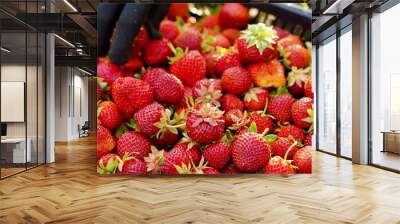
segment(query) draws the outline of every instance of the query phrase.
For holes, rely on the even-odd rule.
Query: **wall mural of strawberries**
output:
[[[256,22],[249,12],[249,6],[237,3],[207,4],[192,12],[191,8],[200,4],[172,3],[160,24],[161,38],[151,38],[151,30],[143,24],[132,43],[129,61],[121,65],[112,62],[108,56],[97,58],[97,97],[98,101],[97,122],[97,170],[99,174],[175,174],[203,174],[208,175],[246,173],[283,174],[312,173],[312,143],[314,108],[311,75],[311,48],[301,37],[279,28]]]

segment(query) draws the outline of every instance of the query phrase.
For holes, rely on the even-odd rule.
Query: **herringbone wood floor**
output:
[[[348,161],[320,153],[314,153],[314,172],[311,176],[299,175],[288,177],[255,175],[210,178],[210,177],[100,177],[95,173],[95,138],[87,138],[80,141],[57,145],[57,163],[43,166],[19,175],[0,181],[0,223],[173,223],[345,223],[400,223],[400,175],[366,166],[353,165]]]

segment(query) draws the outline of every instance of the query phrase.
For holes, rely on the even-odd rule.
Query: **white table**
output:
[[[13,147],[13,163],[22,163],[31,162],[31,146],[32,142],[30,138],[27,138],[27,142],[26,155],[25,152],[25,138],[6,138],[1,140],[2,147]]]

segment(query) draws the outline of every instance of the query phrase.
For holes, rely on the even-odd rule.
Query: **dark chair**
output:
[[[79,138],[83,137],[87,137],[89,135],[90,125],[89,121],[85,121],[85,122],[81,127],[78,123],[78,126]]]

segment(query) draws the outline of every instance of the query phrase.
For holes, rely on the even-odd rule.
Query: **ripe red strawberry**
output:
[[[220,174],[220,172],[216,169],[212,167],[206,167],[202,169],[203,174],[209,175],[216,174]]]
[[[277,36],[280,38],[278,39],[281,39],[286,37],[291,34],[287,31],[279,27],[275,26],[272,28],[277,32]]]
[[[129,157],[133,157],[140,160],[143,160],[145,156],[147,156],[150,152],[150,142],[144,137],[137,132],[131,131],[124,133],[117,141],[117,152],[120,157],[128,156]]]
[[[161,172],[161,168],[164,163],[165,158],[167,154],[164,150],[157,150],[153,145],[151,148],[151,152],[148,156],[144,158],[145,163],[146,161],[147,168],[147,172],[151,173],[152,174],[160,174]]]
[[[244,127],[248,122],[247,115],[238,109],[232,109],[225,113],[224,118],[226,127],[232,130],[238,130]]]
[[[286,158],[288,159],[292,159],[293,157],[293,156],[298,149],[298,147],[292,145],[296,142],[294,140],[290,140],[287,138],[280,137],[275,140],[275,141],[271,143],[272,150],[272,154],[275,156],[279,156],[283,158],[284,158],[286,153],[289,149],[291,146],[292,146],[292,147],[290,151],[287,154]]]
[[[222,173],[227,174],[237,174],[241,172],[236,168],[234,164],[228,166],[222,170]]]
[[[240,58],[238,52],[235,50],[230,50],[223,48],[218,47],[215,54],[213,56],[215,59],[215,72],[218,77],[222,75],[224,71],[230,68],[234,67],[241,66]]]
[[[286,160],[279,156],[273,156],[269,161],[266,167],[264,172],[267,174],[279,174],[284,175],[295,174],[294,168],[290,161]]]
[[[188,48],[190,50],[196,50],[200,51],[201,49],[201,45],[202,39],[201,34],[197,29],[193,28],[188,28],[180,33],[176,38],[174,41],[175,46],[184,49]]]
[[[206,70],[208,77],[217,77],[216,75],[216,71],[215,67],[217,59],[217,52],[213,50],[213,51],[210,52],[204,55],[204,58],[206,62]]]
[[[171,104],[178,104],[181,100],[184,94],[184,89],[183,85],[179,79],[172,75],[167,73],[159,75],[153,82],[153,87],[155,95],[156,100],[162,103]]]
[[[223,136],[224,132],[224,128],[223,111],[221,111],[216,107],[212,106],[209,104],[204,104],[199,106],[199,108],[195,108],[190,111],[187,118],[186,123],[186,127],[189,137],[195,141],[204,144],[206,144],[219,139]]]
[[[291,108],[291,114],[293,121],[295,125],[301,128],[309,128],[313,123],[313,113],[314,115],[313,106],[313,99],[306,97],[304,97],[294,102]]]
[[[266,115],[265,114],[254,111],[250,113],[249,114],[248,116],[249,120],[248,125],[251,125],[253,121],[254,122],[255,122],[257,128],[257,132],[261,134],[262,133],[267,129],[269,130],[266,133],[266,134],[271,133],[273,132],[273,128],[274,129],[272,120]]]
[[[178,51],[179,47],[176,52],[177,53],[175,57],[171,58],[170,72],[181,80],[183,84],[188,86],[192,86],[199,80],[204,79],[206,72],[206,64],[205,60],[201,54],[197,51],[191,51],[183,53],[181,49],[179,53]]]
[[[150,41],[150,38],[146,27],[144,26],[142,26],[139,31],[132,45],[132,49],[137,49],[141,50],[145,48]],[[132,55],[134,55],[133,53]]]
[[[115,141],[115,140],[110,131],[106,128],[99,124],[97,126],[97,157],[99,158],[106,154],[111,152],[114,148],[116,144]]]
[[[115,174],[117,170],[121,169],[122,161],[117,154],[109,153],[104,155],[98,160],[97,165],[97,172],[102,175],[105,174]]]
[[[250,87],[252,83],[249,77],[247,72],[244,68],[237,66],[238,67],[233,67],[228,69],[224,71],[222,77],[221,76],[222,85],[223,89],[229,93],[236,95],[239,95],[247,91]]]
[[[306,146],[312,146],[312,136],[313,138],[312,134],[309,134],[305,136],[303,141],[303,145]]]
[[[314,94],[312,88],[312,80],[311,78],[307,80],[304,85],[304,96],[307,97],[314,99],[312,98],[314,98]]]
[[[146,163],[140,160],[134,159],[130,159],[132,160],[125,161],[123,164],[122,174],[146,174],[147,172],[147,170]]]
[[[138,111],[134,114],[134,119],[138,128],[139,132],[143,135],[147,137],[149,137],[153,135],[159,131],[159,128],[154,125],[155,123],[160,121],[164,108],[161,104],[157,103],[153,103],[144,107]]]
[[[124,75],[122,71],[117,65],[113,64],[110,60],[103,58],[99,58],[97,61],[97,77],[102,78],[103,81],[107,83],[108,86],[112,86],[113,83],[117,78],[125,76]]]
[[[169,8],[168,15],[167,13],[168,18],[174,20],[178,17],[184,19],[188,17],[189,17],[189,4],[187,3],[171,3]]]
[[[169,48],[168,44],[170,44],[169,40],[165,38],[161,38],[163,39],[153,40],[149,43],[145,49],[144,55],[144,59],[147,64],[151,66],[154,66],[163,64],[167,63],[168,59],[168,57],[172,56],[173,54],[172,50]]]
[[[180,102],[175,106],[179,109],[180,108],[187,108],[188,106],[187,104],[190,98],[193,97],[193,92],[191,87],[184,86],[184,95],[181,99]]]
[[[247,110],[252,111],[260,110],[264,110],[265,107],[269,100],[269,94],[268,90],[257,87],[253,88],[252,88],[247,91],[244,97],[244,105]]]
[[[219,25],[219,19],[218,15],[211,15],[204,17],[204,19],[203,19],[201,24],[202,24],[203,29],[209,29],[213,30],[213,29],[218,27]]]
[[[154,94],[153,88],[146,82],[142,80],[138,80],[132,77],[126,77],[122,78],[115,80],[112,86],[112,98],[119,109],[127,118],[131,118],[135,112],[144,107],[152,103],[153,102]]]
[[[231,152],[230,147],[227,143],[219,142],[220,143],[216,143],[208,145],[204,150],[203,154],[208,166],[210,166],[216,169],[221,169],[227,165],[231,158]]]
[[[179,138],[178,134],[173,133],[169,131],[165,131],[157,138],[156,136],[152,138],[152,140],[157,147],[164,148],[168,147],[169,145],[173,145],[178,142]]]
[[[270,60],[278,57],[279,53],[276,48],[277,48],[276,42],[278,38],[276,32],[273,28],[262,23],[250,25],[248,27],[239,38],[237,41],[237,48],[239,52],[242,63],[247,63],[262,62]]]
[[[271,148],[267,142],[258,134],[251,132],[247,132],[237,136],[234,140],[232,146],[232,160],[236,167],[242,172],[255,172],[259,170],[265,166],[270,158]]]
[[[188,155],[189,159],[196,165],[198,165],[201,159],[201,155],[200,146],[196,143],[185,137],[182,140],[177,143],[174,147],[177,147],[182,149],[185,150]]]
[[[255,63],[248,66],[247,69],[248,73],[252,80],[257,86],[265,88],[273,87],[277,88],[285,85],[286,83],[285,70],[283,65],[277,60],[270,60],[272,61],[265,62]]]
[[[297,171],[297,173],[311,173],[312,171],[312,149],[309,145],[298,150],[297,151],[294,155],[293,157],[293,161],[294,165],[298,168]]]
[[[284,137],[290,139],[296,140],[300,142],[303,142],[304,136],[305,138],[304,133],[302,129],[294,125],[289,125],[285,126],[282,126],[279,131],[278,136],[280,137]]]
[[[286,67],[290,68],[294,67],[299,68],[305,68],[309,66],[311,62],[311,58],[310,51],[306,48],[299,44],[294,44],[287,46],[284,50],[284,60],[283,60]]]
[[[179,174],[177,167],[188,167],[190,163],[190,160],[188,155],[186,151],[187,150],[182,147],[174,147],[166,154],[164,162],[161,168],[161,172],[164,174]]]
[[[294,44],[298,44],[303,45],[303,44],[299,36],[290,34],[291,35],[285,36],[287,37],[281,38],[278,42],[278,49],[279,47],[281,51],[286,49],[289,46]]]
[[[240,37],[240,30],[233,28],[227,28],[229,29],[225,29],[220,33],[223,35],[229,40],[232,45],[234,44],[236,40]]]
[[[219,106],[219,100],[222,96],[222,89],[221,80],[215,79],[203,79],[198,81],[197,81],[192,90],[193,92],[193,98],[195,99],[196,103],[209,103],[216,106]]]
[[[160,27],[159,29],[161,33],[162,33],[164,37],[171,41],[175,41],[173,40],[179,35],[179,31],[178,27],[176,23],[170,20],[164,20],[160,23]]]
[[[233,28],[240,29],[245,28],[248,23],[249,19],[249,15],[247,7],[241,4],[237,3],[227,3],[222,6],[222,7],[219,14],[219,20],[220,26],[224,29],[229,28]]]
[[[267,109],[267,113],[273,116],[277,122],[283,123],[292,121],[291,111],[292,105],[296,100],[290,95],[286,93],[282,93],[274,96],[271,98]]]
[[[143,66],[143,62],[141,56],[137,55],[133,55],[135,56],[131,56],[127,62],[120,67],[126,72],[130,73],[134,72],[138,70]]]
[[[233,109],[237,109],[241,111],[243,111],[244,105],[240,98],[232,94],[231,94],[228,93],[223,95],[220,101],[221,103],[222,110],[227,111],[229,111]]]
[[[207,53],[217,48],[217,47],[224,48],[229,48],[231,45],[230,41],[224,36],[221,34],[207,34],[203,39],[201,44],[202,50],[203,53]]]
[[[97,116],[99,123],[110,130],[114,130],[116,128],[121,124],[123,120],[123,116],[120,113],[117,106],[111,101],[103,101],[98,105],[97,112]]]
[[[293,95],[297,97],[302,97],[304,94],[304,87],[306,82],[311,78],[309,69],[298,69],[294,67],[293,67],[287,78],[288,83],[287,84],[289,92]]]
[[[151,68],[147,70],[143,73],[142,80],[146,81],[146,82],[152,86],[154,86],[154,82],[159,76],[167,74],[167,73],[163,68],[155,67],[156,68]]]

